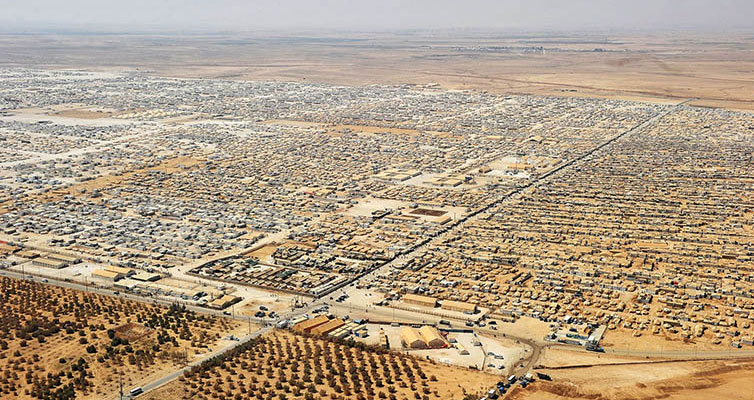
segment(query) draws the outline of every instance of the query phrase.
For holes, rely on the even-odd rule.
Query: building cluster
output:
[[[321,296],[330,292],[348,282],[348,276],[312,268],[304,269],[264,264],[259,263],[257,259],[245,256],[234,256],[205,263],[190,270],[189,274],[221,281],[232,282],[252,286],[273,289],[298,294],[313,296]]]
[[[754,180],[754,117],[747,113],[680,107],[652,125],[625,136],[512,201],[497,205],[462,227],[432,242],[429,249],[405,263],[405,267],[379,279],[387,289],[484,305],[503,317],[529,316],[546,320],[601,325],[636,336],[652,334],[679,340],[747,345],[754,334],[754,280],[751,274],[754,263]]]
[[[0,72],[0,240],[48,246],[124,268],[196,265],[189,274],[225,281],[320,296],[395,259],[412,255],[374,280],[379,289],[439,298],[443,308],[468,304],[511,319],[524,315],[549,320],[585,322],[639,335],[655,333],[686,340],[732,341],[745,346],[754,335],[753,218],[754,117],[747,113],[612,100],[502,95],[398,86],[346,87],[309,83],[166,79],[141,75],[7,69]],[[72,261],[35,258],[53,269]],[[274,246],[270,254],[254,255],[258,246]],[[663,117],[632,131],[658,114]]]
[[[229,252],[242,252],[269,235],[279,235],[282,248],[299,245],[312,250],[305,257],[277,259],[289,267],[322,274],[341,273],[356,275],[409,251],[446,230],[457,221],[567,160],[665,107],[620,101],[513,96],[392,86],[344,87],[308,83],[165,79],[140,75],[9,69],[0,71],[0,141],[4,141],[0,177],[0,231],[11,240],[25,240],[137,267],[180,265]],[[391,203],[361,212],[354,211],[367,198]],[[550,165],[535,160],[557,160]],[[511,158],[520,162],[500,163]]]

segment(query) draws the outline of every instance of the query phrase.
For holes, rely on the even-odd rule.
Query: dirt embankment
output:
[[[754,392],[754,359],[731,361],[696,361],[676,362],[668,361],[641,363],[615,364],[588,366],[573,366],[569,368],[549,369],[539,370],[551,376],[553,381],[538,381],[526,388],[517,387],[509,393],[506,399],[525,400],[566,399],[622,400],[643,399],[705,400],[714,399],[751,399]]]

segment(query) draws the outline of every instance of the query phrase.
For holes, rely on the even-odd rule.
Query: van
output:
[[[132,389],[131,389],[129,393],[132,397],[136,396],[143,393],[143,389],[140,387],[136,387]]]

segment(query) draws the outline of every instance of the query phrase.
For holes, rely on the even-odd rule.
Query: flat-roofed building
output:
[[[437,299],[433,297],[414,294],[407,294],[402,297],[403,302],[409,304],[417,305],[434,308],[437,304]]]
[[[32,264],[38,266],[49,268],[59,269],[67,267],[68,263],[58,260],[47,257],[37,257],[32,260]]]
[[[434,222],[440,224],[445,224],[451,221],[452,220],[451,216],[447,215],[443,216],[442,216],[435,219]]]
[[[136,272],[134,269],[116,266],[110,265],[105,267],[105,270],[118,273],[123,275],[124,276],[129,277],[135,274]]]
[[[33,259],[42,256],[41,252],[26,249],[18,252],[15,255],[21,258],[29,259]]]
[[[139,281],[148,282],[153,282],[159,280],[161,277],[161,275],[154,273],[145,272],[142,272],[132,275],[132,279]]]
[[[473,314],[477,312],[477,306],[476,304],[458,301],[448,300],[444,300],[441,306],[442,309],[452,311],[456,311]]]
[[[116,281],[125,277],[124,275],[117,272],[101,269],[92,271],[92,277],[98,279],[106,280],[111,281]]]
[[[426,343],[422,337],[417,329],[409,327],[405,327],[401,329],[400,337],[401,335],[401,341],[404,347],[412,349],[423,349],[427,347]]]
[[[224,309],[242,300],[240,297],[227,294],[221,296],[210,302],[207,306],[211,308],[218,309]]]
[[[115,282],[113,286],[117,289],[123,290],[132,291],[137,288],[137,286],[142,283],[140,282],[132,279],[126,278],[122,279],[118,280],[120,281]]]
[[[62,261],[67,263],[70,265],[76,264],[82,262],[81,258],[75,256],[71,256],[53,253],[50,253],[47,257],[51,259]]]
[[[293,330],[298,332],[307,333],[311,332],[314,328],[318,326],[326,323],[330,321],[325,315],[320,315],[315,318],[303,321],[293,326]]]
[[[337,318],[331,320],[312,329],[310,332],[315,335],[325,335],[345,325],[343,321]]]

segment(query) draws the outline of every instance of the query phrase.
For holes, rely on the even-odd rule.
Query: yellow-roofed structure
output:
[[[477,312],[477,308],[476,304],[458,301],[448,300],[444,300],[441,306],[442,309],[452,311],[458,311],[466,313],[470,313],[472,314]]]
[[[311,332],[311,330],[318,326],[331,321],[324,315],[320,315],[315,318],[303,321],[293,326],[293,330],[298,332],[307,333]]]
[[[428,307],[436,307],[437,303],[437,299],[433,297],[419,295],[413,294],[407,294],[402,297],[403,302],[409,304],[413,304]]]
[[[108,280],[116,281],[116,280],[124,278],[124,275],[118,273],[113,271],[98,269],[99,270],[95,270],[91,273],[93,278],[98,278]]]
[[[423,349],[427,347],[425,341],[420,335],[418,330],[410,327],[405,327],[401,329],[401,340],[404,347],[412,349]]]
[[[335,318],[325,323],[320,325],[313,328],[310,332],[315,335],[325,335],[341,327],[345,324],[341,319]]]
[[[424,326],[418,329],[419,334],[428,348],[443,348],[447,344],[445,340],[436,328],[429,326]]]
[[[117,273],[127,277],[132,275],[136,273],[134,269],[116,266],[112,265],[109,265],[104,268],[105,270]]]

